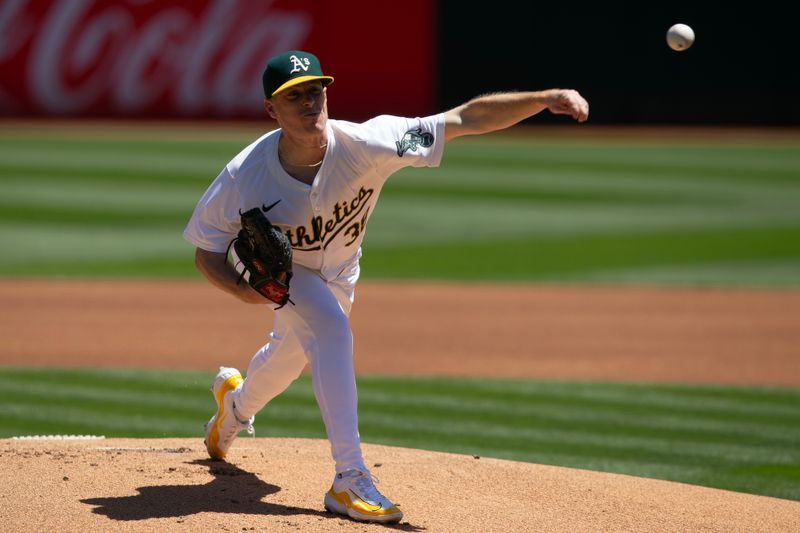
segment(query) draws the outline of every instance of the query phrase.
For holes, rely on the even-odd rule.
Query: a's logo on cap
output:
[[[289,72],[292,73],[300,72],[301,68],[304,71],[308,71],[310,63],[310,59],[303,57],[305,58],[300,59],[295,55],[291,55],[289,58],[294,68]]]

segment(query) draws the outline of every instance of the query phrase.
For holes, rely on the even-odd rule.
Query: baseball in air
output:
[[[695,38],[695,34],[691,27],[685,24],[678,23],[670,27],[667,32],[666,39],[670,48],[676,51],[683,51],[692,46]]]

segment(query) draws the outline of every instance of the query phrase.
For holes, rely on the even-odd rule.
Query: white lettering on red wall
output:
[[[311,18],[302,10],[270,10],[270,2],[234,2],[227,0],[187,2],[64,0],[49,2],[25,2],[14,0],[0,7],[0,61],[11,58],[23,48],[27,51],[25,64],[15,79],[6,79],[7,72],[3,67],[3,114],[15,114],[36,111],[46,114],[157,114],[159,110],[170,110],[185,115],[223,115],[252,114],[254,105],[262,96],[260,76],[267,58],[286,49],[301,47],[311,27]]]
[[[1,0],[0,5],[0,116],[263,117],[261,75],[268,57],[289,49],[307,49],[319,55],[325,69],[336,77],[336,96],[330,107],[341,118],[365,117],[380,113],[420,115],[431,111],[434,64],[436,56],[432,6],[428,0],[407,0],[399,11],[393,4],[363,0],[349,0],[343,10],[340,3],[305,0]],[[421,32],[411,50],[403,43],[409,39],[404,30],[394,30],[368,21],[380,21],[393,18],[393,27],[404,28],[411,24]]]

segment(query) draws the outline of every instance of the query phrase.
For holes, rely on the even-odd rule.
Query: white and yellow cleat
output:
[[[210,457],[214,459],[224,459],[229,449],[239,432],[246,430],[249,434],[254,435],[253,423],[255,416],[246,421],[239,420],[234,413],[233,391],[244,381],[240,372],[234,368],[221,367],[215,378],[211,389],[218,407],[216,414],[209,421],[205,427],[205,443]]]
[[[328,511],[347,516],[355,520],[386,523],[396,523],[402,519],[403,514],[398,507],[380,493],[373,483],[378,480],[368,472],[363,472],[359,470],[348,470],[335,476],[332,488],[325,494],[324,505]]]

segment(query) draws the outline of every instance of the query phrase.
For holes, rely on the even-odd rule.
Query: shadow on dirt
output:
[[[209,460],[196,460],[185,464],[206,466],[215,479],[204,485],[162,485],[139,487],[135,496],[103,497],[83,499],[82,503],[96,506],[93,513],[104,515],[113,520],[130,521],[158,518],[183,517],[197,513],[206,512],[283,516],[306,515],[332,519],[347,519],[323,510],[282,505],[261,501],[265,497],[281,491],[280,487],[263,481],[253,474],[228,463]],[[406,523],[386,526],[403,531],[420,531],[424,529]]]

